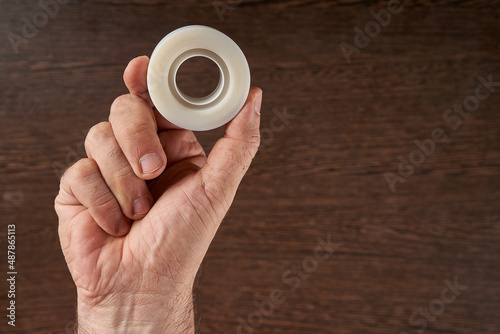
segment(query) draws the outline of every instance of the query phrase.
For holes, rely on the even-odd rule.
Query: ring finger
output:
[[[143,218],[152,206],[152,197],[145,181],[137,177],[115,138],[110,122],[103,122],[96,125],[90,130],[85,142],[85,147],[88,157],[95,160],[106,183],[116,198],[124,214],[129,218],[135,220]]]

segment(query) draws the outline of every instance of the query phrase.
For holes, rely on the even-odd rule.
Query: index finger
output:
[[[146,56],[140,56],[130,61],[124,73],[124,81],[130,93],[138,96],[145,100],[154,111],[154,114],[159,130],[181,129],[167,120],[156,110],[149,94],[147,83],[147,74],[149,62],[149,58]]]

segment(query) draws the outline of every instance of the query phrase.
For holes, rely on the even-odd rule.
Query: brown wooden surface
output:
[[[85,130],[106,117],[112,100],[126,91],[120,76],[128,61],[137,55],[150,54],[159,40],[173,29],[190,24],[206,24],[227,33],[241,46],[250,64],[253,84],[264,88],[263,129],[270,129],[275,109],[296,116],[261,149],[239,190],[238,195],[210,249],[203,266],[197,300],[202,333],[237,333],[238,321],[255,311],[254,301],[268,300],[272,290],[282,290],[287,298],[253,333],[416,333],[421,326],[411,327],[408,317],[440,296],[446,279],[468,286],[466,290],[425,328],[425,333],[500,333],[500,86],[455,132],[442,119],[444,111],[473,93],[480,76],[492,75],[494,81],[500,81],[500,1],[404,1],[404,8],[348,65],[338,45],[342,42],[353,44],[354,30],[373,20],[369,11],[385,9],[387,2],[282,0],[278,1],[244,1],[220,20],[211,0],[156,1],[72,1],[60,7],[58,13],[16,54],[6,37],[9,31],[20,34],[21,19],[39,11],[38,1],[0,1],[0,170],[1,250],[0,333],[64,333],[74,319],[75,290],[60,250],[53,201],[59,186],[55,171],[80,157]],[[383,175],[387,171],[397,172],[399,155],[406,156],[415,149],[414,139],[428,139],[436,126],[444,129],[450,137],[392,193]],[[315,253],[316,239],[328,236],[341,246],[292,292],[282,279],[282,273]],[[6,225],[17,223],[17,327],[6,326]],[[197,134],[207,151],[223,132],[219,130]]]

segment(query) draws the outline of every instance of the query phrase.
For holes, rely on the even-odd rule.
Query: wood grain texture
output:
[[[7,224],[17,223],[18,255],[17,327],[7,327],[3,310],[0,333],[69,333],[75,310],[75,290],[59,247],[53,201],[58,189],[57,171],[83,156],[82,145],[86,129],[106,118],[112,100],[126,91],[121,78],[127,62],[135,56],[151,53],[158,40],[175,28],[190,24],[206,24],[227,33],[241,46],[250,64],[253,84],[264,88],[262,120],[264,143],[205,259],[197,292],[197,305],[202,333],[238,333],[239,318],[246,319],[257,309],[253,301],[268,301],[273,290],[281,290],[286,298],[260,325],[239,333],[416,333],[424,325],[410,326],[409,317],[440,297],[446,280],[457,280],[468,288],[426,325],[424,333],[500,333],[500,102],[500,86],[454,131],[443,119],[444,112],[474,93],[479,77],[492,74],[493,81],[500,81],[500,1],[403,1],[403,10],[348,63],[339,46],[342,41],[353,45],[354,29],[374,20],[369,11],[387,9],[387,1],[315,0],[243,1],[220,19],[212,0],[160,1],[75,1],[60,6],[57,14],[15,53],[7,37],[8,32],[21,33],[22,17],[30,18],[41,9],[36,0],[0,1],[0,211],[0,254],[5,254]],[[399,155],[407,156],[417,148],[414,139],[425,140],[437,127],[445,129],[448,138],[392,193],[385,179],[385,171],[398,172]],[[340,247],[305,278],[294,292],[282,277],[291,267],[314,255],[317,239],[329,236]],[[221,134],[221,129],[197,134],[207,151]],[[275,120],[285,109],[290,116],[286,125],[278,129]],[[0,307],[5,310],[7,285],[1,279]]]

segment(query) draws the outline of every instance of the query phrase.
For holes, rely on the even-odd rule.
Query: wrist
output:
[[[194,317],[192,293],[180,293],[164,296],[156,294],[150,294],[144,295],[134,294],[115,296],[110,296],[97,304],[90,303],[79,296],[78,301],[78,333],[84,334],[91,333],[158,333],[183,333],[190,334],[194,333]]]

